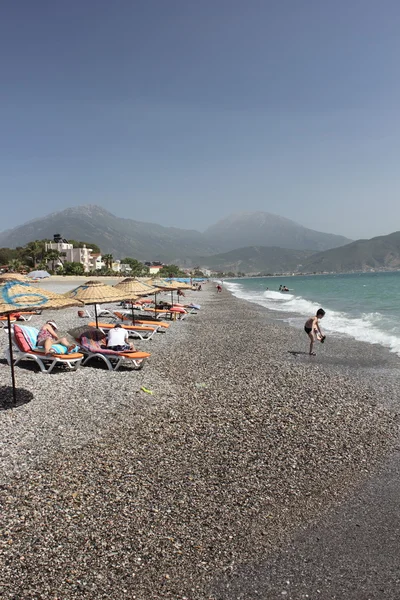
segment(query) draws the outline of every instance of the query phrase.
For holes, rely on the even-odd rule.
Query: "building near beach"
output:
[[[97,267],[93,266],[95,262],[93,259],[92,254],[93,250],[91,248],[87,248],[84,243],[82,247],[76,248],[59,234],[54,234],[53,241],[45,244],[45,251],[58,251],[60,255],[57,261],[53,261],[49,261],[49,268],[52,268],[54,262],[56,267],[62,267],[64,262],[74,262],[82,264],[86,273]]]
[[[145,266],[147,266],[149,270],[149,274],[152,275],[158,274],[161,269],[162,269],[164,265],[159,262],[144,262]]]

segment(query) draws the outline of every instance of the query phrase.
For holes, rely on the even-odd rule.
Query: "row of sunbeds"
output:
[[[80,365],[84,365],[95,359],[104,362],[109,370],[116,371],[123,365],[130,365],[136,369],[141,369],[150,356],[149,352],[117,352],[106,347],[106,336],[108,331],[115,326],[116,321],[122,322],[122,327],[127,330],[130,337],[138,338],[143,341],[149,341],[158,333],[164,333],[171,324],[160,320],[158,314],[155,320],[150,319],[135,319],[135,324],[127,325],[125,321],[132,320],[129,315],[118,312],[107,310],[102,312],[104,316],[110,316],[114,323],[99,323],[89,322],[85,331],[76,340],[77,344],[74,351],[67,353],[67,349],[59,344],[53,345],[54,354],[46,354],[43,348],[37,346],[36,341],[39,330],[34,327],[17,323],[16,319],[12,318],[12,337],[14,365],[23,360],[30,360],[35,362],[43,373],[51,373],[57,365],[62,365],[71,370],[76,370]],[[10,364],[11,358],[10,349],[6,348],[6,359]],[[30,319],[26,316],[25,321]]]

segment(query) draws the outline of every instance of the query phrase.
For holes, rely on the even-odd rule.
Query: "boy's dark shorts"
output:
[[[129,344],[125,344],[123,345],[118,345],[109,347],[109,349],[120,352],[125,352],[130,350],[130,348]]]
[[[305,325],[304,330],[307,334],[310,334],[312,330],[312,328],[306,327]]]

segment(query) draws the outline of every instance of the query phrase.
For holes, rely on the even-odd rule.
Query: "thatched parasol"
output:
[[[152,285],[156,287],[161,291],[166,292],[171,291],[171,305],[173,305],[173,291],[177,288],[169,282],[165,281],[166,280],[159,278],[157,278],[152,281]]]
[[[81,306],[82,303],[73,299],[68,299],[61,295],[35,286],[27,282],[16,280],[10,275],[9,279],[0,280],[0,315],[7,315],[8,319],[8,327],[10,358],[10,362],[12,378],[13,396],[14,405],[16,402],[16,392],[15,383],[14,364],[12,348],[12,340],[10,314],[21,311],[40,309],[60,309],[75,306]]]
[[[126,298],[131,300],[131,302],[141,296],[146,296],[151,294],[155,294],[159,291],[157,287],[142,282],[135,278],[125,278],[124,280],[116,284],[115,284],[114,288],[118,290],[122,293],[126,294]],[[132,305],[132,324],[136,323],[135,322],[135,318],[133,304]]]
[[[16,273],[7,272],[7,273],[0,274],[0,282],[7,281],[20,281],[27,282],[30,280],[26,276]]]
[[[99,304],[111,302],[118,302],[129,299],[128,296],[115,288],[99,281],[89,281],[64,294],[64,297],[77,299],[84,304],[94,304],[95,311],[96,329],[98,326],[98,317],[96,304]]]

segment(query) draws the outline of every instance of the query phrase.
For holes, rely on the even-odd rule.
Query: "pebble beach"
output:
[[[0,469],[2,528],[0,543],[1,599],[133,599],[216,600],[251,597],[244,587],[230,585],[242,567],[262,562],[283,548],[300,531],[317,523],[379,471],[398,446],[398,423],[396,397],[399,369],[398,358],[384,349],[343,338],[331,338],[317,348],[316,358],[300,353],[308,349],[305,333],[271,319],[267,310],[234,297],[225,289],[219,295],[211,282],[200,292],[188,292],[185,299],[202,305],[197,314],[172,323],[168,330],[149,341],[135,341],[136,348],[151,352],[151,357],[140,372],[127,368],[114,373],[90,363],[74,372],[57,370],[48,376],[29,363],[16,366],[17,386],[24,401],[12,409],[2,400],[0,415]],[[63,332],[82,324],[75,308],[35,316],[30,323],[35,326],[52,317]],[[5,400],[11,380],[9,365],[0,362],[0,384]],[[270,591],[256,598],[305,598]],[[7,335],[0,331],[1,351],[7,346]]]

